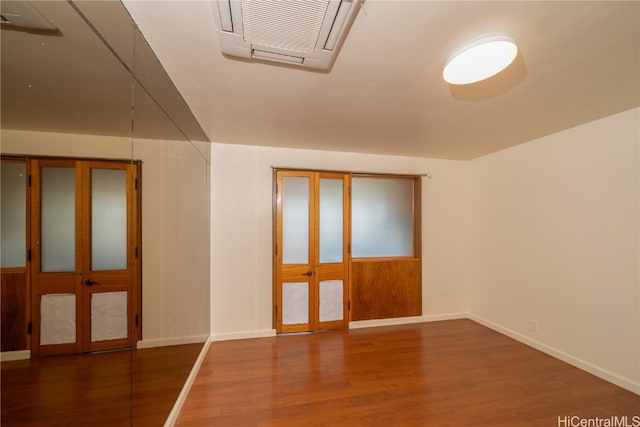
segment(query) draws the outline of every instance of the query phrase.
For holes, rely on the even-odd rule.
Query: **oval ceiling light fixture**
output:
[[[503,70],[513,62],[517,55],[518,49],[515,42],[512,38],[505,36],[493,36],[478,40],[467,45],[455,53],[446,63],[443,72],[443,77],[446,82],[456,85],[462,85],[477,82],[488,78],[498,73]]]

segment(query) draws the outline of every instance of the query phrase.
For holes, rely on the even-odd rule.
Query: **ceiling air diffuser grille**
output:
[[[332,66],[337,52],[357,12],[356,4],[360,0],[212,0],[220,48],[225,55],[247,58],[288,63],[304,67],[327,70]]]
[[[313,52],[317,42],[329,1],[298,0],[278,1],[242,0],[244,35],[244,40],[261,45],[307,53]]]

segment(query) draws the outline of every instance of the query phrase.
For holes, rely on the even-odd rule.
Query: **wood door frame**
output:
[[[353,320],[369,320],[393,317],[419,316],[423,313],[422,298],[422,184],[421,175],[366,172],[349,172],[336,170],[304,169],[272,167],[273,172],[272,193],[272,255],[273,265],[272,272],[273,294],[273,328],[279,331],[278,318],[278,302],[282,300],[279,291],[278,263],[277,259],[278,249],[277,245],[280,238],[277,221],[278,211],[278,188],[277,171],[285,171],[345,174],[349,176],[349,193],[344,195],[349,199],[344,206],[348,206],[349,226],[345,234],[345,241],[348,246],[348,282],[348,289],[346,301],[347,307],[346,325]],[[354,258],[351,249],[351,187],[353,178],[400,179],[404,179],[413,181],[412,219],[413,233],[412,256],[394,256],[386,257]],[[380,310],[380,307],[370,307],[377,315],[362,317],[354,316],[355,311],[362,303],[356,290],[357,285],[354,270],[360,278],[362,267],[367,264],[374,266],[385,264],[389,266],[384,272],[387,276],[391,275],[392,270],[397,273],[396,281],[401,283],[404,277],[416,288],[412,290],[411,299],[411,303],[404,301],[402,306],[397,310]],[[410,268],[399,268],[407,264],[415,264]],[[380,277],[372,277],[372,281],[377,281]]]
[[[42,257],[40,244],[41,236],[40,224],[41,214],[41,167],[74,168],[75,181],[75,230],[79,230],[82,226],[79,213],[82,201],[82,189],[77,187],[81,182],[81,171],[75,159],[50,158],[44,159],[36,158],[31,160],[31,212],[30,222],[32,239],[28,246],[32,252],[31,275],[32,280],[30,284],[32,289],[31,314],[32,329],[31,344],[31,351],[33,356],[39,356],[80,353],[82,349],[82,322],[83,324],[81,305],[79,298],[82,292],[80,271],[81,265],[82,241],[76,232],[75,238],[75,269],[73,273],[44,273],[51,276],[41,281],[40,274]],[[40,299],[45,289],[50,293],[66,293],[73,292],[75,299],[76,339],[74,343],[64,344],[52,344],[43,349],[40,344],[41,332],[40,324],[41,318]],[[63,275],[71,275],[72,283],[65,285],[58,284],[54,282],[48,283],[47,282]]]
[[[353,173],[351,178],[386,179],[398,179],[412,181],[413,194],[412,203],[412,254],[408,256],[364,257],[352,257],[351,262],[351,299],[353,306],[350,313],[352,321],[360,321],[387,318],[397,318],[423,315],[422,300],[422,182],[419,175],[406,175]],[[390,293],[388,285],[397,285],[401,283],[405,285],[397,287]],[[377,299],[381,301],[393,301],[393,305],[380,303]],[[376,302],[372,303],[372,297],[377,296]]]
[[[122,347],[126,346],[130,347],[134,346],[138,338],[135,324],[137,311],[134,302],[138,297],[134,298],[136,285],[137,247],[137,230],[138,226],[136,213],[137,177],[137,167],[130,167],[130,162],[123,163],[100,160],[88,161],[84,160],[81,165],[82,180],[85,184],[82,190],[82,198],[84,202],[82,206],[82,219],[89,222],[85,226],[88,232],[83,236],[85,248],[82,252],[82,282],[89,278],[96,279],[97,282],[102,282],[107,277],[113,278],[130,283],[127,294],[127,338],[101,341],[95,343],[91,341],[91,322],[86,320],[91,318],[91,296],[94,292],[93,288],[82,286],[82,308],[83,312],[82,351],[86,352],[107,350],[115,346]],[[126,175],[126,208],[127,228],[126,232],[127,246],[126,263],[127,269],[123,271],[95,272],[91,270],[92,249],[91,244],[91,174],[92,169],[124,170]],[[113,291],[118,288],[104,284],[103,287],[114,287]],[[99,289],[104,292],[104,288]]]
[[[283,228],[277,224],[282,215],[278,215],[282,193],[284,176],[280,177],[278,170],[274,170],[274,188],[275,196],[274,215],[273,219],[275,236],[273,258],[274,266],[273,270],[274,274],[274,301],[273,316],[274,328],[278,331],[283,331],[282,318],[283,310],[282,305],[277,303],[282,301],[282,286],[280,285],[282,272],[278,267],[281,263],[283,251],[278,249],[278,242],[282,242]],[[291,170],[286,171],[287,177],[299,177],[308,179],[309,208],[308,213],[309,228],[308,233],[308,262],[305,267],[301,269],[299,265],[287,267],[286,268],[288,274],[302,274],[301,272],[305,270],[311,271],[312,266],[315,255],[315,247],[313,244],[313,232],[314,222],[313,213],[315,208],[312,194],[314,185],[313,172],[309,171],[298,171]],[[312,296],[312,281],[311,277],[307,277],[304,281],[308,282],[308,302],[309,306],[308,315],[308,323],[304,324],[288,326],[286,332],[305,332],[312,328],[313,317]]]
[[[274,168],[273,177],[272,207],[273,211],[272,229],[273,235],[273,271],[273,328],[280,333],[303,332],[311,330],[346,328],[350,320],[350,299],[351,293],[350,274],[351,270],[350,241],[350,174],[342,172],[284,169],[278,169]],[[282,242],[281,207],[281,200],[284,176],[290,177],[303,177],[309,179],[308,189],[309,199],[309,218],[308,265],[308,271],[313,271],[312,277],[302,281],[308,282],[309,313],[308,324],[292,325],[282,325],[282,278],[283,270],[300,275],[302,265],[281,266],[283,250],[279,250],[278,243]],[[340,269],[332,264],[320,265],[319,258],[320,208],[319,210],[320,182],[323,178],[343,180],[343,261]],[[343,293],[343,320],[321,322],[319,314],[320,290],[320,275],[333,270],[338,274],[342,269]]]
[[[343,275],[343,320],[321,322],[319,313],[315,313],[314,319],[318,319],[316,326],[317,329],[340,329],[347,328],[351,318],[350,304],[351,298],[351,252],[350,247],[351,217],[350,194],[351,183],[350,180],[350,174],[340,172],[316,171],[314,175],[315,178],[314,187],[317,191],[316,198],[318,202],[318,207],[313,211],[314,217],[314,241],[318,243],[319,249],[320,235],[320,183],[321,179],[338,179],[343,181],[342,191],[343,215],[343,233],[342,250],[343,263],[321,265],[318,253],[316,259],[318,262],[315,266],[316,273],[315,278],[317,285],[315,288],[316,296],[316,301],[320,302],[320,291],[321,273],[334,270],[336,275]],[[342,264],[342,268],[336,266]]]
[[[40,259],[39,234],[40,203],[33,203],[34,197],[40,197],[40,192],[34,189],[34,184],[39,181],[40,169],[33,166],[44,163],[48,166],[59,166],[68,167],[74,164],[77,184],[81,168],[76,166],[77,162],[94,162],[108,164],[130,164],[134,166],[132,170],[134,187],[128,199],[127,221],[133,220],[131,233],[128,232],[128,248],[132,248],[133,261],[129,262],[131,283],[128,304],[131,308],[128,320],[128,338],[130,346],[135,346],[142,335],[142,266],[141,181],[141,170],[142,162],[138,160],[48,156],[31,156],[15,154],[1,154],[1,160],[25,163],[28,180],[26,191],[26,245],[27,251],[26,266],[17,270],[13,268],[2,269],[2,273],[13,273],[24,268],[26,301],[24,309],[26,322],[24,329],[26,345],[25,350],[30,350],[32,356],[46,355],[58,351],[70,354],[83,352],[82,344],[83,340],[82,321],[84,314],[80,304],[76,303],[76,344],[47,345],[52,351],[39,351],[40,331],[39,293],[42,287],[36,278],[36,264],[33,260]],[[81,295],[82,278],[76,271],[74,281],[75,295]],[[78,269],[83,244],[76,235],[76,265]],[[76,188],[76,212],[78,212],[81,201],[83,189]],[[76,214],[76,229],[81,217]]]

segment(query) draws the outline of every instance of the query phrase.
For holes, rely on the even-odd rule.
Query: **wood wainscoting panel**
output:
[[[0,297],[1,305],[1,340],[0,351],[4,352],[9,351],[27,350],[27,314],[26,310],[27,304],[26,272],[25,268],[2,269],[1,278],[1,293]]]
[[[422,315],[421,292],[421,263],[419,258],[411,258],[409,259],[354,259],[352,263],[352,284],[351,317],[352,321],[414,316]]]

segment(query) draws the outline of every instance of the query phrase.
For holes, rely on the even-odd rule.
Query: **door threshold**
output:
[[[102,350],[84,353],[85,354],[91,355],[96,354],[111,353],[125,351],[134,350],[136,349],[135,345],[130,347],[118,348],[116,349]]]
[[[311,331],[291,332],[280,332],[275,335],[277,336],[291,336],[304,335],[308,335],[332,331],[329,329],[325,329],[323,330]]]

